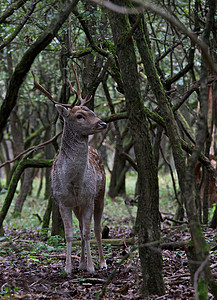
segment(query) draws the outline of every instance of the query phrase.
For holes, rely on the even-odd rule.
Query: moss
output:
[[[157,113],[154,112],[149,110],[147,107],[144,107],[144,110],[147,116],[148,116],[157,123],[163,125],[161,126],[165,126],[165,121],[162,116]]]
[[[198,296],[200,300],[204,300],[208,299],[208,286],[207,279],[206,281],[203,277],[199,277],[198,284]]]
[[[112,55],[115,56],[116,54],[116,52],[114,43],[108,40],[105,40],[103,43],[104,47],[108,49],[110,53],[114,54]]]

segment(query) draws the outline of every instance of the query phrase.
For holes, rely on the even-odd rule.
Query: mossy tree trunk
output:
[[[127,162],[125,157],[121,154],[122,150],[123,152],[128,154],[133,145],[131,138],[125,146],[124,148],[122,145],[122,140],[123,140],[121,136],[118,136],[117,139],[120,138],[120,142],[116,140],[116,147],[114,160],[113,167],[111,174],[111,176],[108,194],[109,194],[109,196],[113,198],[119,196],[117,195],[124,196],[126,195],[126,184],[125,186],[126,172],[129,170],[130,166]]]
[[[188,160],[187,166],[185,186],[184,196],[187,214],[188,215],[189,225],[192,237],[192,245],[189,246],[187,253],[189,259],[192,281],[195,280],[196,272],[199,273],[197,283],[197,291],[200,299],[207,299],[208,295],[208,287],[210,287],[215,298],[217,298],[217,286],[209,268],[209,249],[203,236],[197,213],[197,209],[195,201],[195,197],[193,192],[195,187],[195,179],[192,170],[194,170],[200,154],[204,149],[207,133],[208,102],[208,72],[205,59],[202,53],[201,66],[200,91],[200,110],[197,122],[196,135],[196,144],[191,156]],[[212,29],[214,18],[216,4],[215,1],[208,1],[209,10],[207,14],[206,26],[202,36],[204,43],[208,45],[210,33]]]
[[[134,146],[138,169],[139,186],[138,209],[136,225],[138,234],[139,244],[139,252],[142,269],[143,281],[142,291],[144,295],[156,294],[160,295],[164,294],[164,285],[162,275],[162,257],[158,248],[154,252],[152,247],[147,246],[148,243],[155,243],[156,248],[160,238],[159,202],[158,182],[157,175],[157,169],[154,161],[150,139],[147,119],[141,97],[135,52],[133,41],[129,36],[130,28],[128,16],[112,12],[108,12],[111,26],[121,73],[126,101],[126,106],[129,118],[129,125],[131,129],[134,140]]]
[[[197,139],[195,149],[192,153],[192,155],[188,160],[187,167],[186,165],[185,158],[182,149],[172,108],[166,96],[165,92],[158,75],[147,40],[148,33],[145,22],[140,22],[135,33],[135,38],[139,52],[141,56],[148,79],[153,92],[158,102],[161,114],[163,116],[168,136],[172,147],[174,160],[177,170],[182,201],[185,205],[191,234],[192,242],[190,249],[187,253],[190,259],[189,262],[193,260],[197,262],[201,265],[205,262],[202,270],[198,275],[197,283],[198,293],[202,294],[207,292],[207,288],[208,282],[214,295],[216,292],[216,287],[210,272],[209,266],[207,258],[209,253],[199,222],[197,209],[195,204],[194,185],[194,171],[200,152],[202,149],[201,145],[201,140]],[[206,126],[201,123],[201,130],[200,135],[204,144],[206,133]],[[190,269],[192,273],[192,277],[194,279],[196,268],[190,264]],[[206,94],[207,83],[203,87],[201,84],[201,90]],[[206,113],[204,109],[200,109],[203,111],[202,118],[200,121],[204,122],[205,115]],[[207,98],[205,95],[204,98],[207,102]],[[216,10],[212,7],[213,12]],[[205,130],[204,135],[201,133]],[[133,22],[137,21],[135,18]]]

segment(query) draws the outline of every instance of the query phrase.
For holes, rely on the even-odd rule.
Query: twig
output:
[[[105,294],[106,288],[112,280],[114,276],[115,275],[118,268],[123,264],[126,259],[130,257],[131,254],[137,247],[134,246],[131,251],[132,252],[129,252],[123,256],[123,257],[119,262],[115,268],[109,276],[107,280],[104,285],[103,285],[101,294],[99,295],[99,299],[102,299],[103,298]]]
[[[167,277],[167,279],[172,280],[183,277],[190,277],[190,273],[186,273],[184,274],[180,274],[174,275],[170,277]]]
[[[180,224],[188,224],[188,222],[186,221],[181,221],[172,219],[168,217],[164,217],[163,220],[164,222],[164,220],[168,220],[175,223]]]

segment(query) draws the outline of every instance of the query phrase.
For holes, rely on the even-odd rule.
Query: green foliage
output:
[[[51,246],[56,248],[59,247],[63,247],[65,246],[65,242],[63,238],[60,236],[50,236],[50,237],[47,242],[47,244]]]
[[[5,284],[1,287],[0,293],[1,299],[15,299],[14,296],[19,289],[19,287],[11,285],[12,284],[7,283]]]

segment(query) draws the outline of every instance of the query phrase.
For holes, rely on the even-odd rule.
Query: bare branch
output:
[[[192,93],[198,90],[199,90],[200,85],[200,81],[196,81],[190,88],[183,96],[181,100],[176,104],[173,106],[173,110],[174,112],[178,110],[183,104],[190,96]],[[217,81],[217,77],[215,76],[211,76],[213,77],[209,77],[207,82],[208,84],[212,84],[213,82]]]
[[[25,154],[31,151],[31,152],[39,149],[54,141],[58,138],[58,136],[62,134],[62,131],[60,132],[52,138],[51,139],[39,144],[35,146],[33,146],[29,148],[22,152],[14,158],[15,159],[5,161],[4,163],[0,165],[0,168],[4,167],[6,165],[14,162],[20,158]]]
[[[209,52],[207,45],[200,39],[198,39],[198,36],[193,32],[188,30],[184,24],[177,18],[176,18],[170,13],[168,11],[161,8],[156,5],[152,2],[151,1],[137,0],[132,0],[138,5],[140,5],[140,7],[132,8],[125,7],[117,5],[107,0],[92,0],[92,1],[118,13],[127,14],[135,14],[142,13],[144,9],[148,10],[159,15],[170,23],[175,27],[179,29],[182,33],[186,34],[192,41],[194,43],[200,48],[203,53],[207,63],[212,71],[216,74],[217,74],[217,68]]]
[[[77,92],[72,86],[70,82],[70,88],[72,92],[72,93],[77,95],[79,100],[83,106],[87,104],[92,98],[92,96],[88,97],[90,96],[87,94],[88,95],[84,98],[82,98],[81,91],[81,89],[77,73],[73,65],[74,64],[71,64],[72,68],[73,71],[76,79],[77,88]],[[76,102],[75,100],[74,104]],[[89,97],[89,99],[87,98]]]
[[[50,93],[41,85],[37,82],[34,72],[32,70],[32,74],[34,79],[34,88],[39,90],[40,91],[50,100],[55,104],[57,104],[61,105],[65,107],[69,107],[69,108],[73,106],[69,104],[63,104],[56,101],[54,99]]]
[[[117,5],[108,0],[92,0],[92,2],[95,2],[97,4],[102,5],[107,8],[113,11],[123,14],[135,14],[142,13],[144,10],[143,6],[143,2],[142,2],[140,7],[134,8],[126,7]]]
[[[101,55],[105,57],[107,57],[109,56],[109,52],[96,45],[94,40],[91,34],[90,33],[88,26],[84,20],[84,19],[81,14],[80,14],[76,8],[74,8],[73,11],[74,14],[78,19],[86,35],[87,39],[90,44],[91,48],[93,49]],[[72,53],[73,55],[73,52]]]

